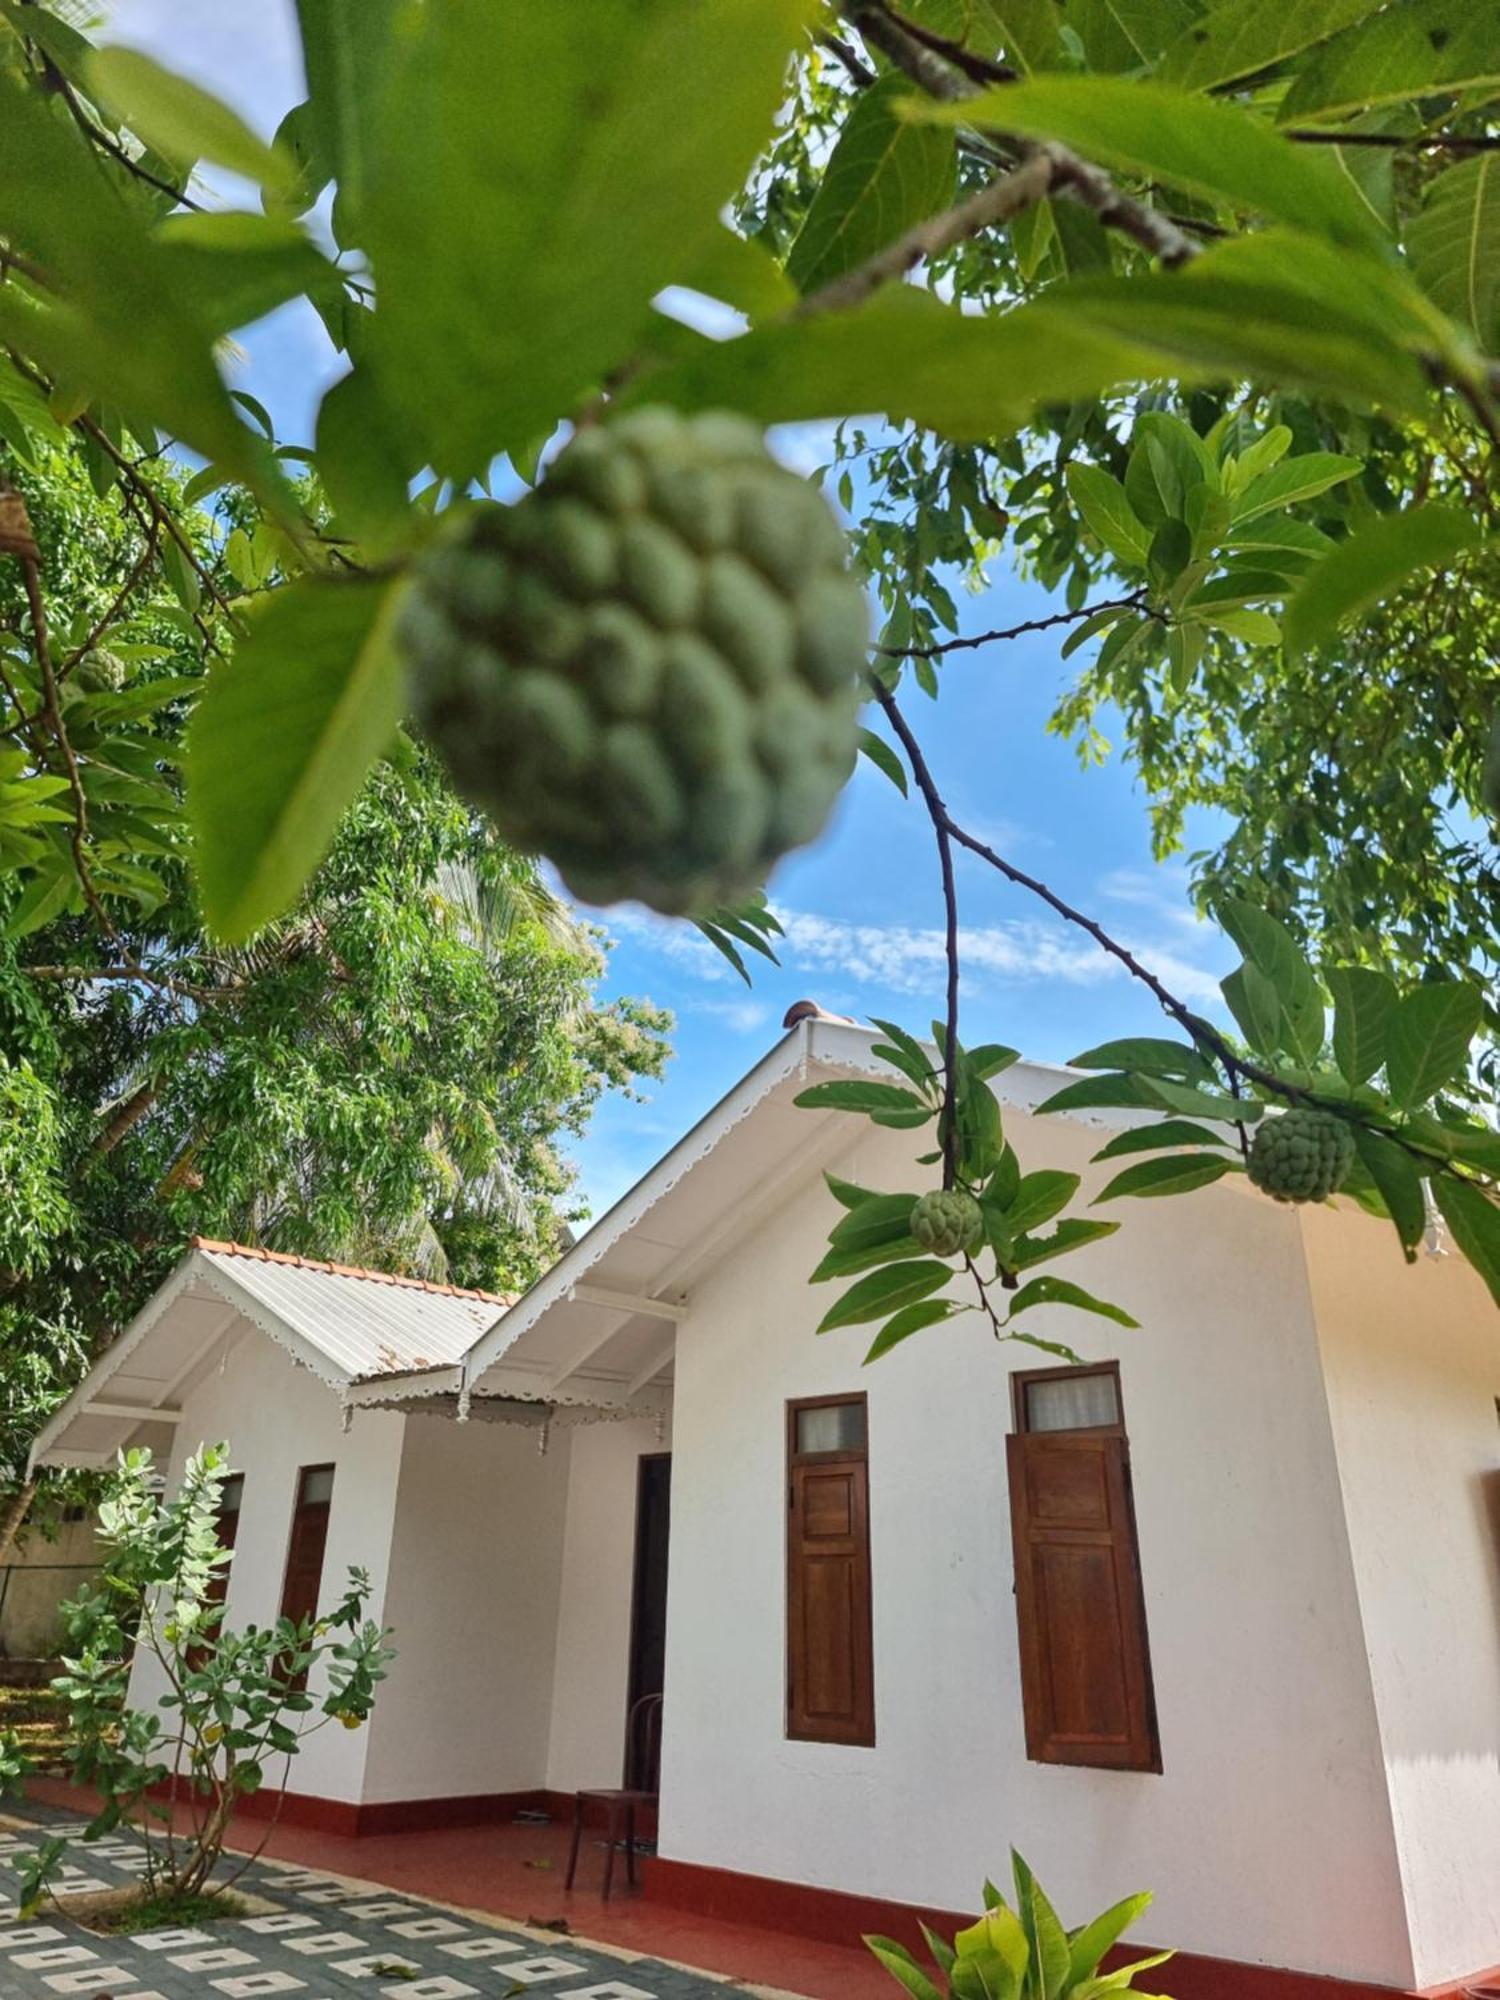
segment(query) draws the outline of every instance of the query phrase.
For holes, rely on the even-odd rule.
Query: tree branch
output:
[[[894,658],[936,658],[957,651],[974,649],[993,643],[1009,641],[1025,635],[1081,621],[1101,611],[1113,608],[1147,610],[1144,591],[1120,598],[1103,600],[1093,604],[1021,622],[1015,626],[921,646],[900,647],[878,646],[872,650],[883,656]]]
[[[43,982],[72,983],[118,982],[145,986],[199,1002],[215,1002],[235,996],[244,990],[243,984],[238,982],[211,987],[199,985],[168,974],[156,973],[138,963],[117,966],[97,967],[51,964],[23,966],[19,968],[27,977]]]

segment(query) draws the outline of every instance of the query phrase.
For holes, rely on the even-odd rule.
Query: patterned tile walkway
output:
[[[277,1906],[275,1913],[215,1923],[211,1929],[175,1929],[115,1938],[99,1937],[53,1912],[25,1922],[11,1914],[0,1918],[0,2000],[216,2000],[258,2000],[259,1996],[296,1995],[302,2000],[332,2000],[351,1993],[382,2000],[470,2000],[470,1996],[523,1996],[536,1987],[538,2000],[729,2000],[743,1991],[717,1977],[526,1927],[453,1912],[435,1904],[271,1859],[261,1859],[242,1876],[243,1888]],[[73,1894],[122,1887],[145,1868],[142,1843],[126,1832],[79,1848],[60,1876],[59,1888]],[[33,1806],[21,1817],[0,1820],[0,1907],[13,1912],[18,1858],[34,1848],[38,1830],[82,1829],[77,1817]]]

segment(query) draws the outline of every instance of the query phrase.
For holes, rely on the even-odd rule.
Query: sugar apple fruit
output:
[[[914,1204],[909,1225],[910,1233],[923,1248],[940,1257],[949,1257],[976,1249],[983,1235],[983,1218],[977,1201],[963,1190],[937,1190],[922,1195]]]
[[[1253,1183],[1276,1199],[1287,1202],[1319,1202],[1338,1190],[1346,1179],[1354,1158],[1354,1138],[1348,1123],[1329,1112],[1299,1107],[1260,1124],[1252,1143],[1246,1170]]]
[[[735,415],[647,408],[577,435],[533,492],[514,505],[470,509],[418,560],[401,621],[416,716],[464,794],[517,846],[547,855],[577,895],[596,904],[634,897],[665,913],[701,912],[760,887],[772,863],[819,832],[853,767],[870,624],[864,589],[848,569],[844,533],[819,490],[772,460],[756,427]]]

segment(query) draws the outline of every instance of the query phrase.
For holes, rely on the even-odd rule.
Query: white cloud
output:
[[[687,1003],[691,1011],[720,1020],[733,1032],[741,1034],[755,1033],[764,1027],[770,1017],[770,1008],[762,1002],[747,998],[743,1000],[697,1000]]]

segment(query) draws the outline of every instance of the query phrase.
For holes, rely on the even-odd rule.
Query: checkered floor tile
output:
[[[24,1815],[39,1831],[0,1825],[0,2000],[247,2000],[283,1995],[322,2000],[353,1993],[380,2000],[470,2000],[470,1996],[520,1995],[535,1987],[539,2000],[731,2000],[740,1990],[717,1978],[646,1960],[624,1960],[597,1947],[493,1922],[460,1918],[415,1898],[380,1892],[270,1860],[257,1861],[242,1879],[244,1889],[278,1906],[273,1914],[117,1938],[96,1936],[53,1912],[23,1922],[15,1913],[14,1887],[19,1861],[46,1832],[81,1830],[81,1819],[29,1806]],[[144,1868],[142,1845],[126,1833],[90,1844],[79,1842],[59,1882],[70,1893],[124,1886]]]

